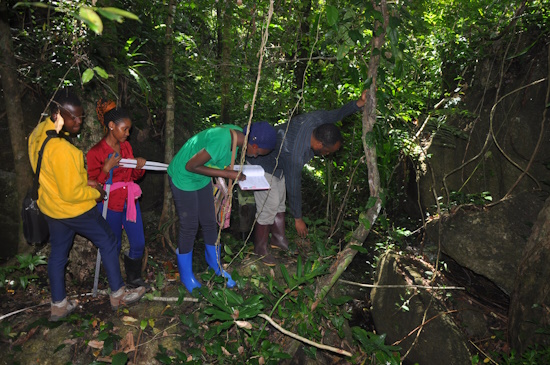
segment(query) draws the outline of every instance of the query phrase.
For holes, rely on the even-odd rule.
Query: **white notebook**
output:
[[[270,185],[264,175],[264,169],[259,165],[235,165],[234,168],[235,171],[241,171],[246,177],[246,179],[238,181],[239,185],[242,190],[265,190],[270,189]]]

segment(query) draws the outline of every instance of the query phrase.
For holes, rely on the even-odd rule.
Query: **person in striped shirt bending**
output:
[[[288,241],[285,235],[285,224],[286,198],[288,194],[290,214],[294,217],[295,225],[298,235],[303,238],[307,237],[308,231],[302,215],[301,173],[304,166],[315,156],[325,156],[339,150],[343,142],[340,130],[333,124],[362,109],[366,102],[367,90],[364,90],[359,100],[349,102],[340,108],[328,111],[320,110],[294,116],[289,122],[276,126],[277,134],[277,144],[273,152],[265,156],[259,156],[250,162],[263,167],[265,171],[265,176],[271,186],[271,190],[259,190],[254,192],[257,211],[257,221],[254,234],[254,252],[262,258],[263,263],[269,266],[273,266],[277,263],[268,248],[269,236],[271,232],[271,248],[288,250]]]

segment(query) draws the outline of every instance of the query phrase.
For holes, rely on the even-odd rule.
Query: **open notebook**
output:
[[[246,176],[246,180],[238,181],[239,185],[242,190],[265,190],[270,189],[270,185],[264,175],[264,170],[261,166],[257,165],[235,165],[234,168],[235,171],[241,171]]]

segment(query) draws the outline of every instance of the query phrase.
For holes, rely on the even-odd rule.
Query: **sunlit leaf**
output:
[[[108,12],[109,13],[118,15],[127,18],[134,20],[140,21],[141,22],[138,16],[130,12],[120,9],[112,7],[104,7],[106,8],[101,8],[104,12]]]
[[[148,323],[147,320],[143,319],[145,320],[141,320],[140,324],[140,328],[142,331],[146,329]]]
[[[84,84],[87,83],[93,79],[94,73],[92,69],[89,68],[85,70],[82,75],[82,81]]]
[[[97,34],[101,34],[103,30],[103,24],[99,16],[93,9],[89,7],[84,6],[79,9],[79,18],[83,20],[91,30]]]
[[[105,79],[107,79],[109,75],[108,74],[104,69],[98,66],[97,66],[93,68],[93,69],[99,76]]]
[[[49,5],[44,3],[38,2],[17,2],[13,7],[15,8],[21,6],[33,6],[37,7],[46,8],[50,7]]]

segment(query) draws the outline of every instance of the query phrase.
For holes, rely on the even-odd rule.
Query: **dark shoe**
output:
[[[177,256],[178,268],[180,275],[180,280],[185,286],[189,293],[193,293],[192,292],[194,288],[200,288],[201,286],[200,282],[195,278],[192,268],[192,261],[193,251],[183,254],[179,254],[179,248],[176,252]]]
[[[288,250],[289,243],[285,235],[285,212],[280,212],[276,214],[274,222],[271,229],[271,247],[284,250]]]
[[[146,288],[146,290],[150,286],[143,280],[141,276],[142,258],[134,259],[130,258],[127,254],[124,254],[124,262],[125,270],[127,278],[126,282],[126,286],[130,288],[136,288],[142,286]]]
[[[130,304],[134,303],[138,301],[142,298],[146,291],[145,287],[140,287],[133,289],[129,289],[124,286],[115,292],[110,294],[110,301],[112,309],[116,310],[120,307],[126,306]]]
[[[216,275],[221,276],[227,279],[227,288],[233,288],[236,284],[229,273],[228,273],[222,268],[220,260],[221,256],[221,245],[205,245],[205,255],[206,261],[211,268],[215,271]]]
[[[51,302],[51,314],[49,320],[50,321],[54,322],[66,317],[76,309],[78,303],[77,301],[69,300],[65,297],[61,302],[55,303]]]
[[[275,266],[276,262],[274,258],[268,250],[268,242],[271,225],[263,225],[256,223],[254,230],[254,253],[260,257],[263,263],[269,266]]]

